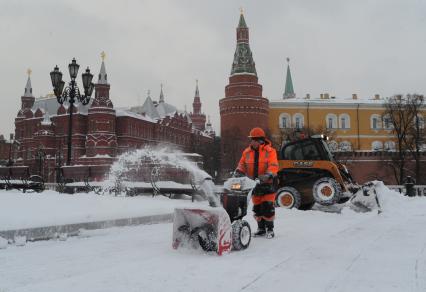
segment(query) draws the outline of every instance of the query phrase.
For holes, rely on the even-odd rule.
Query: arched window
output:
[[[384,117],[383,115],[383,129],[388,130],[394,129],[393,128],[393,127],[391,119],[389,115],[385,115]]]
[[[376,130],[380,129],[381,127],[381,116],[377,114],[373,114],[372,116],[371,114],[370,121],[371,129]]]
[[[281,113],[279,117],[279,127],[282,128],[291,128],[291,118],[289,114],[287,113]]]
[[[326,119],[326,128],[331,129],[336,129],[338,127],[337,120],[337,116],[334,114],[327,114]]]
[[[338,143],[336,141],[332,140],[328,142],[328,146],[330,150],[330,151],[334,152],[338,150]]]
[[[415,117],[414,119],[414,124],[416,128],[418,126],[416,126],[418,122],[418,125],[419,129],[424,129],[424,119],[422,115],[421,114],[417,114],[417,121]]]
[[[383,143],[380,141],[376,141],[372,142],[372,150],[375,151],[379,151],[383,150]]]
[[[293,122],[294,128],[299,129],[303,128],[304,126],[304,117],[301,113],[297,113],[293,115]]]
[[[348,114],[342,114],[339,116],[340,128],[343,129],[350,129],[350,118]]]
[[[351,142],[347,141],[343,141],[339,143],[339,150],[342,151],[352,151],[352,146]]]
[[[393,141],[386,141],[384,144],[384,150],[389,151],[395,150],[396,146],[395,147],[395,142]]]

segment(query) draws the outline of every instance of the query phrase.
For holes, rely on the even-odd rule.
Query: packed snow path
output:
[[[171,249],[172,224],[161,224],[94,231],[63,241],[51,241],[28,243],[23,247],[10,246],[0,252],[0,291],[127,291],[272,291],[364,291],[426,291],[426,202],[425,198],[402,198],[395,201],[402,204],[387,204],[385,212],[379,215],[375,212],[360,214],[345,210],[342,214],[324,213],[319,211],[277,210],[276,235],[275,239],[254,238],[246,251],[234,252],[220,257],[213,254],[207,254],[200,250]],[[253,229],[255,225],[249,214],[248,218]]]

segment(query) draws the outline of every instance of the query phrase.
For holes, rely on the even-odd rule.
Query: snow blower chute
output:
[[[242,218],[247,214],[247,207],[252,189],[256,186],[256,182],[246,177],[241,177],[237,178],[230,178],[225,182],[223,192],[219,194],[214,192],[214,185],[211,179],[206,179],[200,187],[205,193],[208,198],[210,206],[205,208],[176,208],[174,212],[173,239],[173,248],[187,247],[196,248],[199,246],[206,251],[215,251],[219,256],[232,250],[240,250],[245,249],[249,246],[251,239],[251,229],[249,223]]]

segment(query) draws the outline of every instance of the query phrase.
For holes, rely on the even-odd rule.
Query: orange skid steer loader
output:
[[[337,203],[342,203],[346,201],[361,188],[353,180],[346,166],[336,161],[330,151],[326,142],[328,138],[324,135],[316,135],[306,138],[297,140],[284,145],[280,150],[279,157],[279,163],[280,169],[278,173],[278,189],[276,193],[276,205],[282,207],[287,208],[310,209],[316,203],[323,205],[331,205]]]

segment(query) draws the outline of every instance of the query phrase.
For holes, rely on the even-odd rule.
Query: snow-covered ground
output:
[[[0,189],[0,230],[6,230],[48,226],[116,219],[172,213],[175,207],[180,207],[189,205],[194,206],[200,205],[200,202],[190,202],[190,197],[186,196],[186,200],[172,200],[162,196],[151,197],[151,196],[142,196],[130,197],[100,196],[93,193],[81,193],[72,195],[62,194],[52,191],[46,191],[42,193],[22,193],[16,190],[6,191]],[[205,206],[205,201],[201,203]]]
[[[384,212],[357,213],[345,208],[341,214],[320,212],[277,209],[276,236],[273,240],[255,237],[247,250],[231,253],[220,257],[200,250],[172,249],[172,223],[89,231],[65,241],[54,240],[29,243],[22,247],[9,245],[7,249],[0,250],[0,291],[160,291],[363,291],[426,291],[426,197],[407,198],[381,187],[379,191]],[[149,206],[157,204],[156,198],[117,198],[99,197],[98,200],[116,200],[116,204],[123,204],[119,200],[142,203]],[[247,218],[254,230],[255,223],[250,214]],[[44,194],[26,194],[26,198],[33,196],[44,196]],[[5,193],[0,191],[1,207]],[[191,202],[182,202],[183,205],[194,206]],[[8,221],[2,214],[1,224]],[[178,200],[169,200],[174,204],[181,204]],[[97,211],[103,207],[103,203],[98,203]],[[79,195],[86,205],[85,195]],[[72,213],[72,204],[66,199]],[[106,203],[108,209],[114,204]],[[15,218],[19,217],[8,211]],[[125,208],[121,205],[117,209]]]

